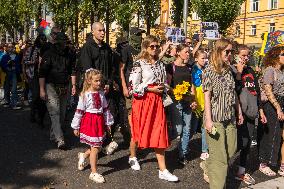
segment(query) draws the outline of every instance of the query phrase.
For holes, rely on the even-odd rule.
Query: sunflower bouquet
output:
[[[175,85],[177,86],[173,89],[173,93],[176,100],[179,101],[185,98],[185,97],[190,95],[190,93],[189,89],[190,85],[189,82],[182,81],[184,82],[181,84]]]

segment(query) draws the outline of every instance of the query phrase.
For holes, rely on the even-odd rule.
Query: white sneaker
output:
[[[257,145],[257,141],[256,140],[252,140],[251,145],[252,146],[256,146]]]
[[[205,152],[201,154],[200,159],[204,160],[205,161],[208,157],[209,159],[209,154]]]
[[[130,157],[128,162],[133,170],[137,171],[141,170],[141,168],[139,164],[139,162],[138,162],[136,157],[132,157],[131,159]]]
[[[78,170],[83,171],[81,170],[85,170],[83,169],[89,164],[86,162],[86,158],[84,157],[84,153],[80,153],[79,151],[78,156],[78,160],[79,158],[78,163]]]
[[[159,178],[170,182],[176,182],[178,181],[178,177],[177,177],[169,172],[166,168],[164,171],[160,171],[159,169]]]
[[[91,173],[89,177],[89,179],[97,183],[104,183],[105,181],[104,177],[98,173]]]

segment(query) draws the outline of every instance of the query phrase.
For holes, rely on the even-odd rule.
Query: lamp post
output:
[[[187,37],[187,25],[188,11],[188,0],[184,0],[183,13],[183,25],[184,29],[185,37]]]

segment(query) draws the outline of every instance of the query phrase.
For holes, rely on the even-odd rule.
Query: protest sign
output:
[[[207,39],[215,40],[220,39],[220,35],[218,30],[219,26],[218,28],[218,23],[216,22],[202,22],[201,25],[201,32],[204,33],[204,38]]]
[[[274,31],[276,32],[264,33],[263,40],[263,42],[260,55],[264,56],[271,48],[277,45],[284,44],[284,31]]]
[[[185,39],[185,35],[184,30],[183,28],[169,27],[167,28],[166,29],[166,36],[168,41],[170,41],[175,44],[184,43]]]

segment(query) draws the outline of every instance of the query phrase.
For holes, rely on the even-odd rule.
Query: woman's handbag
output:
[[[108,133],[110,136],[112,141],[103,149],[103,151],[106,155],[110,155],[114,153],[113,152],[118,148],[118,143],[114,141],[113,137],[111,133],[111,129],[108,129]]]
[[[172,104],[173,102],[173,101],[169,95],[167,94],[166,93],[163,97],[163,103],[164,107],[166,107]]]

